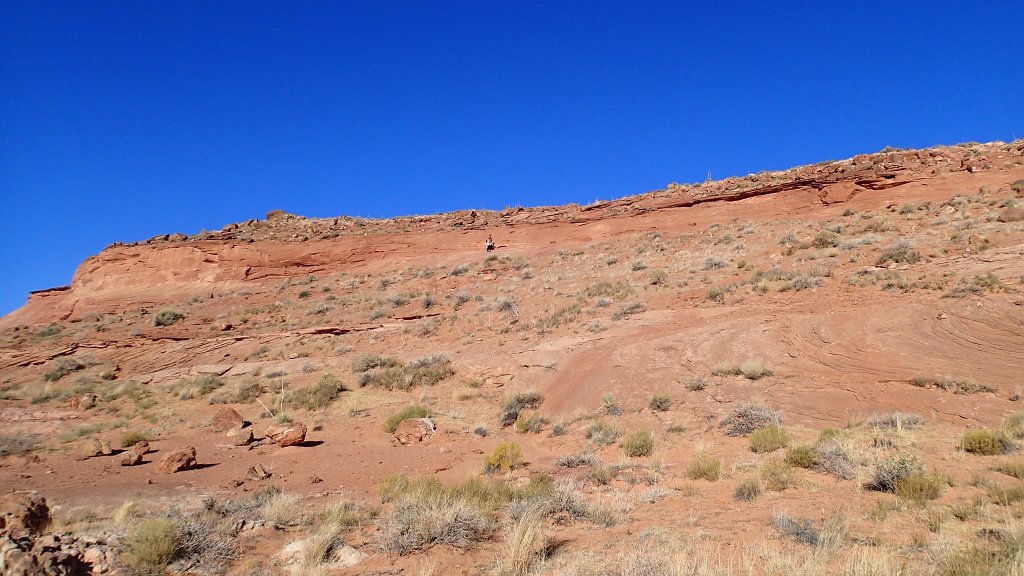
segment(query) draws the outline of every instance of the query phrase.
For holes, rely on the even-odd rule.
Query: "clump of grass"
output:
[[[437,354],[415,360],[406,365],[399,363],[377,369],[372,369],[361,374],[358,381],[359,387],[370,386],[375,386],[390,390],[407,390],[420,386],[431,386],[456,373],[447,355]]]
[[[1024,553],[1024,541],[1018,537],[998,538],[994,543],[976,543],[964,545],[944,554],[940,555],[937,565],[937,573],[941,576],[971,576],[1012,575],[1019,574],[1019,569],[1021,557]]]
[[[721,476],[721,461],[703,451],[697,451],[687,467],[687,477],[692,480],[701,479],[705,479],[709,481],[717,481]]]
[[[867,422],[869,426],[877,429],[894,430],[899,431],[912,429],[923,424],[925,420],[920,415],[906,412],[895,411],[893,412],[872,416]]]
[[[621,431],[612,424],[599,419],[586,429],[585,438],[594,444],[599,446],[613,444],[621,435]]]
[[[578,453],[560,457],[556,459],[556,465],[567,468],[574,468],[586,466],[595,466],[600,464],[600,460],[593,453],[587,452]]]
[[[121,435],[120,443],[122,448],[129,448],[139,443],[145,441],[147,442],[151,439],[145,434],[136,430],[128,430]]]
[[[521,455],[521,450],[518,444],[511,442],[499,444],[490,454],[485,456],[484,467],[486,472],[499,472],[506,473],[518,467],[522,464]]]
[[[1010,437],[1017,439],[1024,439],[1024,412],[1017,412],[1007,417],[1004,422],[1003,428]]]
[[[963,395],[985,392],[998,392],[997,388],[984,384],[980,384],[968,379],[958,379],[949,377],[937,378],[927,377],[918,375],[913,377],[910,382],[912,385],[926,388],[933,387]]]
[[[535,409],[541,405],[544,399],[541,393],[534,391],[521,392],[508,397],[504,401],[502,405],[502,412],[499,420],[501,427],[506,427],[515,423],[522,411],[530,409]]]
[[[624,305],[612,315],[612,320],[620,320],[626,317],[646,311],[646,305],[642,302],[636,301]]]
[[[702,264],[701,269],[706,271],[709,270],[725,268],[727,266],[727,262],[721,258],[715,257],[707,257]]]
[[[755,430],[750,436],[750,447],[753,452],[760,453],[771,452],[787,446],[789,442],[789,434],[782,427],[775,425],[769,425]]]
[[[50,370],[44,373],[44,380],[48,382],[54,382],[73,372],[86,368],[87,364],[79,359],[69,356],[60,356],[53,360]]]
[[[747,477],[740,481],[737,485],[734,491],[734,498],[739,501],[743,501],[747,502],[752,501],[762,494],[763,490],[759,479],[755,477]]]
[[[907,242],[898,242],[883,251],[879,256],[876,262],[876,266],[882,266],[890,262],[899,263],[913,264],[921,260],[922,257],[919,251],[912,250]]]
[[[901,500],[908,501],[923,507],[928,501],[937,499],[940,495],[945,484],[945,479],[935,473],[916,473],[895,480],[894,491],[897,497]]]
[[[344,386],[338,377],[329,372],[320,376],[314,385],[297,389],[292,394],[291,402],[293,407],[300,409],[315,410],[324,409],[344,390]]]
[[[760,475],[767,489],[773,491],[782,491],[797,484],[797,479],[796,472],[792,466],[782,459],[773,459],[765,464],[760,471]]]
[[[540,433],[545,425],[550,424],[550,419],[544,417],[537,414],[535,414],[528,416],[525,414],[520,414],[515,423],[515,427],[518,432],[525,433]]]
[[[180,545],[180,533],[178,528],[172,520],[167,518],[145,519],[137,523],[130,529],[126,538],[124,560],[129,570],[140,576],[158,576],[164,574],[166,568],[172,561]]]
[[[154,326],[159,327],[170,326],[185,318],[186,315],[176,310],[169,310],[162,310],[154,316],[152,322]]]
[[[650,398],[649,407],[655,411],[666,411],[670,409],[672,404],[672,400],[670,396],[666,394],[655,394]]]
[[[693,391],[699,391],[703,390],[707,387],[708,383],[706,378],[702,375],[697,375],[692,378],[687,382],[686,386],[688,390]]]
[[[1018,502],[1024,501],[1024,486],[1017,484],[1013,485],[997,484],[989,486],[988,491],[988,495],[996,503],[1003,506],[1009,506]]]
[[[995,466],[994,470],[1021,480],[1024,480],[1024,459],[1015,459],[1017,460],[1003,462]]]
[[[780,425],[783,419],[782,413],[757,402],[749,402],[740,405],[720,423],[720,427],[725,429],[726,434],[732,436],[739,436],[748,435],[756,430],[771,425]]]
[[[182,400],[200,398],[219,388],[225,384],[220,376],[209,374],[203,374],[190,379],[186,378],[178,381],[170,387],[170,391]]]
[[[915,476],[920,476],[924,474],[924,464],[917,456],[903,453],[898,453],[881,460],[875,462],[869,479],[865,484],[865,488],[884,492],[895,492],[899,481]]]
[[[624,413],[622,407],[611,392],[607,392],[602,395],[602,408],[605,413],[612,416],[618,416]]]
[[[401,365],[401,363],[397,358],[390,356],[386,356],[366,353],[362,354],[351,361],[350,368],[354,373],[361,373],[376,368],[388,368]]]
[[[424,418],[430,415],[429,409],[421,405],[411,405],[404,408],[400,411],[388,417],[384,424],[384,428],[387,432],[392,433],[396,431],[399,424],[404,420],[412,418]]]
[[[841,479],[851,480],[855,475],[856,467],[851,456],[847,440],[840,436],[819,439],[813,448],[814,456],[813,468]]]
[[[817,460],[815,451],[812,447],[805,445],[799,445],[787,449],[784,457],[784,461],[791,466],[807,469],[812,469],[815,465]]]
[[[757,380],[775,374],[772,370],[765,365],[763,361],[757,360],[747,360],[738,365],[729,363],[721,363],[714,366],[711,371],[714,376],[731,376],[741,375],[751,380]]]
[[[1011,438],[1002,430],[975,429],[977,430],[969,430],[963,434],[960,443],[960,448],[966,452],[982,455],[991,455],[1004,454],[1013,449],[1014,444]]]
[[[39,448],[41,444],[41,437],[37,434],[27,434],[17,433],[12,435],[6,434],[0,434],[0,457],[10,455],[22,454],[31,452]]]
[[[623,440],[622,445],[625,456],[630,457],[644,457],[649,456],[653,453],[654,440],[653,435],[648,431],[638,431],[631,434]]]

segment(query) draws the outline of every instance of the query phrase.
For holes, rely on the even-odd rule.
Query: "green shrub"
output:
[[[721,475],[721,464],[720,460],[702,451],[695,453],[693,458],[687,467],[687,477],[694,480],[703,478],[709,481],[717,481]]]
[[[814,468],[816,463],[816,456],[815,452],[811,447],[804,445],[799,445],[787,449],[784,458],[785,462],[791,466],[808,469]]]
[[[638,431],[629,435],[622,443],[625,456],[630,457],[643,457],[650,456],[653,451],[654,439],[651,433],[647,431]]]
[[[963,451],[981,455],[994,455],[1008,453],[1013,447],[1013,442],[1006,433],[1001,430],[975,429],[966,431],[961,439],[960,446]]]
[[[397,413],[392,415],[385,421],[384,428],[387,432],[392,433],[396,431],[399,424],[404,420],[411,418],[426,418],[429,414],[429,410],[425,406],[419,405],[412,405],[404,408]]]
[[[334,374],[327,373],[322,375],[314,385],[297,389],[293,392],[291,401],[294,408],[313,410],[323,409],[345,389],[342,383]]]
[[[162,310],[153,317],[153,325],[157,327],[170,326],[185,318],[184,314],[175,310]]]
[[[775,425],[770,425],[754,431],[750,437],[750,446],[752,451],[756,453],[761,453],[770,452],[787,446],[789,442],[789,435],[782,427]]]
[[[747,477],[740,481],[737,485],[734,491],[734,499],[741,501],[751,501],[757,498],[763,491],[760,481],[755,477]]]
[[[490,454],[486,455],[484,463],[486,472],[501,472],[506,473],[516,468],[521,465],[521,451],[518,444],[511,442],[499,444]]]
[[[672,404],[672,398],[666,394],[655,394],[650,400],[649,405],[652,410],[659,411],[665,411],[669,410]]]

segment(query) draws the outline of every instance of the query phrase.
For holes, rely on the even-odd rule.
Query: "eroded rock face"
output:
[[[120,456],[120,466],[132,466],[140,464],[142,461],[142,455],[138,453],[131,450],[123,452]]]
[[[225,432],[242,428],[244,424],[244,420],[240,414],[235,410],[229,407],[222,407],[217,411],[213,417],[211,425],[214,430],[220,432]]]
[[[396,440],[403,445],[407,445],[420,442],[434,434],[436,428],[432,421],[428,418],[412,418],[401,421],[394,434]]]
[[[192,468],[196,465],[196,449],[190,446],[185,448],[172,451],[160,461],[159,468],[159,472],[167,474],[174,473]]]
[[[290,423],[282,425],[272,425],[267,428],[265,435],[282,447],[298,445],[304,442],[307,429],[305,425],[301,423]]]

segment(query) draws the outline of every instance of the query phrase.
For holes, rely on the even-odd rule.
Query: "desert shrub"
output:
[[[1007,434],[1014,438],[1019,439],[1024,438],[1024,412],[1018,412],[1013,414],[1012,414],[1005,419],[1003,427]]]
[[[190,379],[181,379],[170,387],[171,392],[179,397],[179,399],[184,400],[203,397],[214,390],[223,386],[224,382],[219,375],[207,374],[203,374]]]
[[[404,408],[400,411],[388,417],[384,424],[384,428],[387,432],[392,433],[396,431],[399,424],[404,420],[411,418],[426,418],[429,414],[429,410],[425,406],[419,405],[411,405]]]
[[[815,459],[814,468],[838,478],[847,480],[855,478],[856,468],[849,450],[848,441],[840,436],[817,441],[814,447],[814,455]]]
[[[556,459],[556,465],[567,468],[575,468],[585,466],[594,466],[600,464],[600,460],[593,453],[587,452],[578,453],[560,457]]]
[[[497,525],[489,507],[459,491],[445,489],[438,484],[411,490],[398,496],[391,513],[382,520],[377,536],[377,543],[383,551],[403,555],[426,549],[435,545],[448,545],[463,549],[490,537]]]
[[[636,301],[624,305],[612,315],[612,320],[619,320],[626,317],[646,311],[646,305],[642,302]]]
[[[936,573],[940,576],[973,576],[1014,575],[1018,574],[1022,555],[1024,555],[1024,542],[1019,538],[998,538],[994,543],[968,544],[941,555],[937,563]]]
[[[736,500],[749,502],[760,496],[763,490],[759,479],[755,477],[748,477],[741,480],[737,485],[734,491],[734,497]]]
[[[14,434],[0,434],[0,457],[10,455],[14,455],[28,453],[33,451],[40,447],[41,443],[40,435],[34,434],[27,434],[18,433]]]
[[[155,327],[160,327],[173,325],[185,317],[184,313],[174,310],[162,310],[154,316],[152,322]]]
[[[350,368],[352,372],[359,373],[364,372],[376,368],[386,368],[398,366],[402,363],[395,357],[366,353],[359,356],[351,361]]]
[[[817,459],[815,451],[812,447],[804,445],[799,445],[787,449],[784,457],[784,461],[791,466],[808,469],[815,467]]]
[[[518,432],[525,433],[540,433],[545,425],[550,424],[550,420],[542,416],[535,414],[528,416],[525,414],[520,414],[515,423],[515,427]]]
[[[41,328],[35,332],[36,336],[43,337],[43,338],[51,336],[58,334],[63,330],[63,326],[55,323],[52,323],[42,328]]]
[[[706,271],[709,270],[725,268],[727,266],[727,262],[721,258],[715,257],[707,257],[702,264],[701,269]]]
[[[1018,502],[1024,501],[1024,486],[1017,484],[1012,485],[998,484],[993,484],[988,489],[988,495],[996,503],[1003,506],[1009,506]]]
[[[144,441],[149,441],[149,437],[143,433],[135,430],[128,430],[121,435],[120,443],[122,448],[129,448],[134,445]]]
[[[774,374],[773,370],[769,369],[761,360],[747,360],[740,364],[739,370],[742,375],[748,379],[753,380],[757,380]]]
[[[320,376],[314,385],[297,389],[292,394],[291,402],[293,407],[301,409],[318,410],[325,408],[332,401],[345,389],[339,378],[329,372]]]
[[[600,485],[606,485],[613,479],[615,475],[609,468],[602,466],[596,466],[591,472],[590,477],[596,483]]]
[[[520,448],[517,443],[509,442],[500,444],[489,454],[485,456],[484,463],[486,472],[508,472],[522,465]]]
[[[171,519],[160,518],[143,520],[134,525],[127,535],[125,544],[124,561],[130,573],[140,576],[159,576],[164,574],[167,566],[171,563],[180,544],[180,536],[178,528]]]
[[[1018,479],[1024,480],[1024,459],[1015,459],[1017,460],[1003,462],[994,467],[995,470]]]
[[[602,410],[607,414],[613,416],[618,416],[623,414],[623,409],[620,403],[615,398],[611,392],[607,392],[602,395]]]
[[[665,411],[669,410],[672,404],[672,398],[666,394],[654,394],[650,400],[649,405],[652,410],[659,411]]]
[[[920,387],[932,387],[939,388],[946,391],[951,391],[955,394],[965,395],[983,392],[998,392],[997,388],[984,384],[980,384],[968,379],[958,379],[949,377],[937,378],[932,378],[918,375],[911,379],[911,384]]]
[[[406,365],[398,364],[369,371],[361,374],[358,381],[359,386],[375,386],[390,390],[407,390],[419,386],[431,386],[456,373],[446,355],[434,355],[416,360]]]
[[[720,423],[720,427],[725,429],[727,435],[734,436],[748,435],[756,430],[771,425],[780,425],[782,421],[782,413],[757,402],[748,402],[739,406]]]
[[[703,451],[697,451],[687,467],[687,477],[693,480],[704,478],[709,481],[717,481],[721,476],[721,461]]]
[[[668,277],[666,272],[662,270],[654,270],[649,273],[648,281],[650,285],[663,285],[667,283]]]
[[[612,424],[599,419],[586,429],[585,438],[590,441],[599,446],[613,444],[621,435],[621,431]]]
[[[888,413],[874,416],[869,419],[867,423],[874,428],[880,429],[901,430],[914,428],[923,424],[925,420],[920,415],[912,413],[895,411]]]
[[[969,430],[963,434],[960,443],[960,448],[966,452],[982,455],[994,455],[1008,453],[1013,447],[1013,442],[1010,438],[1004,431],[1000,430],[977,429],[975,430]]]
[[[942,477],[936,474],[916,473],[905,477],[896,479],[894,489],[897,498],[922,506],[928,501],[937,499],[941,494],[945,481]]]
[[[689,380],[686,386],[688,390],[693,391],[700,391],[705,389],[708,385],[707,380],[703,375],[697,375]]]
[[[775,425],[771,425],[758,429],[751,433],[750,446],[752,451],[756,453],[770,452],[785,447],[789,442],[789,435],[782,427]]]
[[[449,273],[449,275],[454,276],[460,276],[466,274],[470,269],[468,265],[458,265],[453,267]]]
[[[623,440],[622,445],[625,456],[630,457],[643,457],[650,456],[653,451],[654,441],[653,435],[647,431],[638,431],[631,434]]]
[[[924,475],[924,463],[915,455],[899,453],[874,463],[869,480],[865,484],[865,488],[885,492],[895,492],[898,482],[909,477]]]
[[[302,523],[303,517],[303,505],[296,495],[282,492],[278,490],[266,495],[262,503],[262,514],[267,523],[273,526],[296,526]]]
[[[518,393],[508,397],[504,401],[502,405],[502,412],[499,422],[502,427],[506,427],[515,423],[519,417],[521,411],[529,409],[536,409],[543,401],[543,396],[538,392],[532,391],[522,393]]]
[[[784,460],[780,459],[773,459],[765,464],[760,471],[760,476],[763,481],[766,488],[772,491],[782,491],[788,488],[796,485],[797,477],[795,469]]]
[[[76,358],[68,356],[60,356],[53,360],[50,370],[44,373],[44,380],[48,382],[56,381],[75,371],[81,370],[87,367],[86,363]]]
[[[876,262],[876,266],[882,266],[889,262],[913,264],[919,261],[922,256],[918,251],[911,249],[905,242],[898,242],[881,253]]]
[[[712,302],[723,303],[725,300],[725,293],[721,287],[713,286],[707,289],[705,293],[705,300]]]
[[[820,539],[820,534],[818,530],[814,528],[814,524],[812,520],[806,519],[795,519],[782,512],[779,512],[774,515],[772,522],[772,526],[784,537],[812,546],[818,546]]]

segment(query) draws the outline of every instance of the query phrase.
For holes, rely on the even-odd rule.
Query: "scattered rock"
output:
[[[70,398],[68,402],[69,408],[77,410],[87,410],[93,407],[97,404],[99,399],[97,395],[92,393],[88,393],[83,395]]]
[[[301,444],[305,440],[306,430],[306,426],[301,423],[290,423],[283,425],[272,425],[267,428],[265,435],[282,447]]]
[[[339,543],[332,546],[325,552],[323,567],[329,571],[338,570],[356,565],[366,558],[366,554],[348,545]],[[281,563],[290,574],[305,574],[306,570],[303,565],[303,561],[306,550],[311,544],[312,538],[291,542],[275,555],[277,562]]]
[[[311,475],[309,479],[310,484],[315,484],[323,482],[322,478],[321,478],[316,475]]]
[[[81,455],[82,459],[86,459],[98,456],[110,455],[112,452],[109,441],[93,438],[87,440],[82,444]]]
[[[134,466],[140,464],[142,461],[142,455],[136,452],[131,450],[127,450],[121,454],[120,459],[120,466]]]
[[[395,439],[401,444],[406,445],[417,443],[433,435],[436,429],[434,423],[428,418],[410,418],[400,422],[394,434]]]
[[[150,451],[150,446],[148,442],[149,441],[141,440],[127,448],[128,450],[136,453],[142,456],[146,454]]]
[[[49,510],[44,497],[35,491],[16,491],[0,496],[0,535],[9,536],[16,538],[29,537],[41,534],[49,522],[50,518]]]
[[[249,469],[246,475],[247,479],[256,481],[268,479],[271,475],[271,474],[265,470],[265,468],[260,464],[256,464]]]
[[[235,446],[244,446],[253,441],[254,437],[251,426],[247,426],[247,427],[229,430],[227,431],[226,436],[230,445]]]
[[[240,414],[232,408],[228,407],[222,407],[213,415],[211,426],[215,431],[224,432],[240,429],[244,426],[244,420]]]
[[[171,452],[160,461],[159,470],[162,473],[168,474],[190,469],[196,465],[196,449],[190,446],[183,449],[179,449]]]
[[[1003,223],[1016,222],[1024,220],[1024,209],[1014,207],[1010,207],[1003,211],[997,218],[998,221]]]

